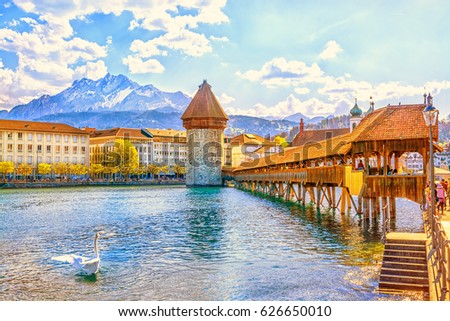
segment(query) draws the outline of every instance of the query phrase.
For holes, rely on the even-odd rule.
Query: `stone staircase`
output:
[[[407,237],[395,237],[397,233],[393,233],[387,236],[379,282],[379,291],[387,293],[399,293],[407,291],[422,292],[426,297],[429,291],[429,286],[427,266],[426,247],[426,240],[421,238]]]

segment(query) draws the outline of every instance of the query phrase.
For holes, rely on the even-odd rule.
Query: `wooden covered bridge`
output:
[[[326,140],[308,142],[302,146],[286,148],[282,153],[269,155],[241,165],[225,175],[233,178],[238,187],[253,191],[257,191],[304,204],[308,198],[319,208],[322,206],[339,207],[342,214],[352,207],[366,218],[377,215],[382,207],[388,205],[391,217],[396,215],[395,198],[407,198],[419,204],[425,203],[424,192],[427,182],[427,171],[423,174],[398,174],[399,165],[398,160],[404,152],[419,152],[424,160],[424,169],[428,169],[429,149],[429,130],[424,121],[422,113],[425,104],[388,106],[376,110],[365,116],[352,132],[334,137],[329,136]],[[433,129],[433,140],[437,141],[438,129],[436,125]],[[364,169],[357,170],[356,167],[361,161],[364,165]],[[352,196],[358,196],[356,202]],[[440,148],[435,144],[435,149]]]

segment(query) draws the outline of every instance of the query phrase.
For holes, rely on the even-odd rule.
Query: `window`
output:
[[[68,157],[64,157],[64,162],[67,163],[68,163]]]
[[[81,153],[84,154],[86,153],[86,148],[87,147],[83,146],[81,148]]]
[[[60,162],[60,158],[61,157],[57,156],[55,158],[55,163],[59,163]]]
[[[23,151],[23,144],[19,144],[18,143],[17,148],[18,153],[22,153]]]
[[[68,135],[64,135],[64,142],[67,142],[65,143],[69,142],[69,136]]]
[[[23,161],[23,157],[22,156],[18,156],[18,164],[21,164]]]
[[[77,146],[73,146],[73,154],[77,154],[78,150]]]
[[[49,156],[46,157],[46,162],[47,164],[51,164],[51,157]]]
[[[12,133],[10,132],[8,132],[7,135],[8,140],[12,140]]]
[[[37,160],[38,164],[41,163],[42,163],[42,156],[38,156]]]
[[[85,162],[85,157],[82,157],[81,160],[81,164],[83,164],[84,166]]]
[[[51,135],[49,134],[46,135],[47,139],[47,142],[51,142]]]
[[[27,140],[28,138],[28,141],[32,141],[33,137],[33,134],[32,133],[28,133],[27,137],[28,136]]]
[[[84,143],[86,142],[86,137],[85,136],[81,136],[81,142]]]
[[[37,153],[42,153],[42,145],[37,145]]]
[[[58,134],[56,135],[55,136],[55,140],[56,142],[60,142],[61,138],[62,137]]]
[[[12,155],[8,155],[7,157],[7,161],[12,162]]]
[[[7,150],[8,152],[12,152],[13,150],[13,144],[7,144]]]
[[[69,146],[64,146],[64,153],[67,154],[69,153]]]
[[[38,133],[37,136],[37,141],[42,141],[42,134]]]
[[[20,132],[16,135],[18,136],[18,140],[22,140],[23,138],[23,133]]]
[[[73,143],[77,143],[78,139],[77,140],[78,137],[74,135],[72,138],[73,138]]]
[[[61,148],[62,147],[58,145],[56,146],[55,147],[55,152],[58,154],[60,154]]]
[[[32,163],[32,158],[33,160],[32,156],[28,156],[27,159],[27,163],[31,165]]]
[[[72,162],[74,164],[78,163],[77,162],[77,157],[73,157]]]
[[[51,145],[47,145],[46,147],[46,151],[47,153],[51,153]]]
[[[32,144],[28,144],[27,147],[27,149],[28,153],[32,153],[33,149],[33,145]]]

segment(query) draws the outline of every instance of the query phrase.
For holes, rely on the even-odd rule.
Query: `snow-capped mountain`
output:
[[[40,118],[47,115],[78,112],[107,111],[138,111],[159,110],[163,112],[180,112],[190,103],[190,98],[186,95],[179,91],[172,93],[162,91],[152,85],[148,85],[142,86],[123,75],[114,76],[108,73],[105,77],[94,81],[86,78],[74,81],[70,87],[53,96],[45,95],[33,100],[27,104],[16,106],[5,116],[10,119],[26,119],[31,120]]]

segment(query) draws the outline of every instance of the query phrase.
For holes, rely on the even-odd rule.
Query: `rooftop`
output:
[[[0,119],[0,130],[23,131],[41,132],[50,133],[61,133],[82,134],[86,135],[88,133],[78,128],[73,127],[69,125],[60,123],[40,122],[31,121],[13,120],[8,120]]]

